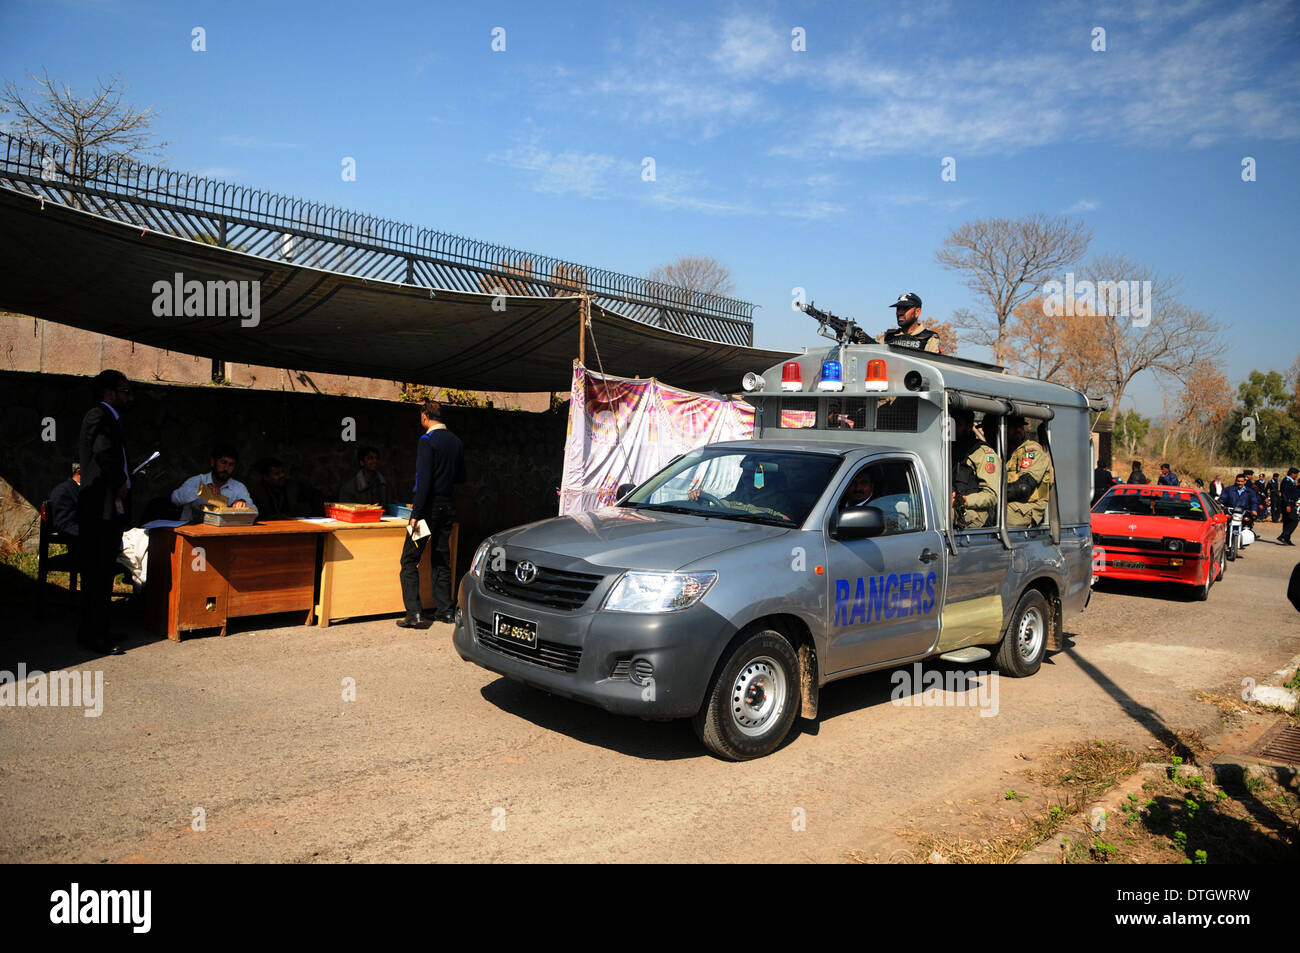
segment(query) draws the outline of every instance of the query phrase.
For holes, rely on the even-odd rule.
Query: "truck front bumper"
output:
[[[658,614],[613,612],[586,609],[563,611],[515,600],[484,590],[478,578],[467,575],[460,585],[453,643],[461,658],[502,675],[561,696],[592,704],[613,713],[653,718],[693,717],[701,706],[719,656],[737,630],[728,621],[702,603],[685,610]],[[494,620],[497,613],[536,624],[536,645],[531,648],[494,635]],[[604,596],[600,592],[593,600],[598,604]]]

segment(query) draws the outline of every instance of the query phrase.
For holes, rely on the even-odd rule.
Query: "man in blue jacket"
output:
[[[427,400],[421,408],[421,424],[425,432],[419,440],[413,506],[401,557],[399,575],[406,615],[396,625],[408,628],[427,628],[433,621],[453,622],[455,609],[451,591],[450,536],[455,517],[451,487],[465,480],[462,442],[442,422],[439,402]],[[432,584],[435,609],[432,617],[422,612],[419,581],[419,566],[426,544],[433,540],[432,567]],[[426,522],[429,533],[417,541],[412,538],[421,520]]]
[[[1170,464],[1163,462],[1160,466],[1160,475],[1158,478],[1158,485],[1175,486],[1181,485],[1176,475],[1172,473]]]
[[[1235,479],[1235,485],[1225,489],[1220,499],[1221,504],[1229,508],[1242,508],[1245,512],[1245,521],[1249,525],[1257,514],[1259,509],[1259,499],[1253,488],[1249,486],[1247,476],[1243,473],[1239,473]]]

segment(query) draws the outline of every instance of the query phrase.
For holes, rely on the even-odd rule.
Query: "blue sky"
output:
[[[169,3],[6,0],[0,6],[0,76],[26,85],[25,72],[43,68],[81,92],[120,70],[136,104],[157,106],[167,165],[637,275],[684,254],[711,254],[732,269],[738,297],[757,303],[755,344],[783,348],[816,343],[812,321],[790,310],[792,287],[803,287],[818,304],[884,328],[898,293],[915,290],[935,318],[978,304],[959,279],[933,261],[948,231],[970,219],[1043,213],[1077,215],[1094,230],[1093,253],[1119,253],[1178,279],[1180,299],[1230,325],[1226,369],[1234,384],[1254,368],[1286,370],[1299,352],[1295,259],[1300,193],[1300,8],[1295,2],[970,3],[856,4]],[[1145,379],[1132,392],[1146,412],[1159,412],[1158,388]],[[956,159],[956,182],[940,181],[942,158]],[[357,181],[341,181],[344,156],[356,158]],[[1241,161],[1256,159],[1257,181],[1242,182]],[[206,30],[206,52],[191,50],[193,27]],[[505,28],[505,52],[491,50],[493,28]],[[1093,51],[1095,27],[1105,28],[1106,52]],[[791,49],[794,28],[804,30],[806,51]],[[645,157],[655,159],[655,181],[641,178]]]

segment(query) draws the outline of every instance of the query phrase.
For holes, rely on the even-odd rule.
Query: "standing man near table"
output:
[[[105,369],[92,380],[92,392],[99,402],[84,415],[79,436],[79,453],[82,482],[77,503],[81,568],[83,583],[78,641],[84,647],[102,654],[121,654],[121,649],[113,642],[108,628],[116,561],[121,548],[122,533],[130,513],[130,475],[120,417],[130,406],[133,400],[130,384],[120,371]]]
[[[421,410],[421,425],[425,432],[418,441],[417,465],[412,512],[400,560],[400,579],[406,616],[395,624],[408,628],[426,628],[434,622],[453,622],[455,609],[451,591],[450,536],[455,517],[452,494],[452,486],[465,480],[462,443],[442,422],[439,402],[427,400]],[[426,545],[432,538],[433,542],[432,565],[432,584],[435,609],[432,618],[422,612],[419,581],[419,563]],[[430,534],[415,542],[412,537],[422,519],[426,522]]]

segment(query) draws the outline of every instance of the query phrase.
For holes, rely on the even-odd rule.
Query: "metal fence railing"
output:
[[[589,294],[596,305],[631,319],[693,337],[742,346],[752,346],[754,304],[722,296],[696,293],[641,277],[591,267],[460,236],[140,163],[125,157],[81,153],[0,133],[0,186],[137,226],[285,262],[358,276],[445,290],[539,296]]]

